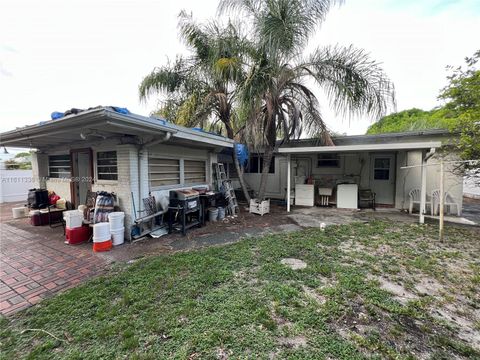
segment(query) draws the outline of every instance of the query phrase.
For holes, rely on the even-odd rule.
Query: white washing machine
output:
[[[358,208],[358,184],[341,184],[337,186],[337,208],[354,209]]]

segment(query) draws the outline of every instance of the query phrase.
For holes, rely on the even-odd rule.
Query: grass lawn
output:
[[[427,225],[421,226],[378,221],[369,223],[330,227],[323,232],[317,229],[250,239],[232,245],[150,258],[117,268],[108,276],[102,277],[45,301],[0,323],[1,357],[5,359],[25,358],[34,359],[68,358],[73,359],[156,359],[167,358],[190,359],[264,358],[337,359],[389,358],[394,359],[426,358],[439,359],[464,358],[480,358],[480,230],[447,227],[445,243],[437,242],[437,226]],[[300,259],[308,266],[294,270],[281,262],[287,258]]]

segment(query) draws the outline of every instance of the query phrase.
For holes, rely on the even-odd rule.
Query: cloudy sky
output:
[[[2,0],[0,4],[0,132],[49,119],[51,111],[62,111],[72,107],[83,108],[99,105],[112,105],[128,107],[132,112],[147,115],[155,108],[156,100],[144,104],[139,102],[137,89],[142,77],[177,54],[185,51],[177,36],[177,15],[183,9],[190,10],[197,19],[207,19],[216,16],[217,0],[183,0],[171,1],[149,0],[56,0]],[[461,65],[465,56],[471,56],[479,46],[478,39],[480,32],[480,0],[346,0],[344,6],[333,9],[309,46],[330,44],[354,45],[368,50],[373,58],[380,62],[396,87],[398,111],[414,107],[430,109],[438,104],[436,99],[439,89],[445,85],[446,64]],[[363,134],[373,119],[342,119],[328,110],[328,104],[322,103],[322,110],[330,128],[340,133]]]

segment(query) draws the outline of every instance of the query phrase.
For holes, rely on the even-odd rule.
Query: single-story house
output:
[[[217,154],[224,149],[233,147],[233,141],[225,137],[172,124],[162,119],[118,112],[110,107],[102,107],[20,128],[0,134],[0,145],[37,149],[32,158],[33,177],[31,187],[44,188],[55,191],[56,194],[77,206],[86,202],[87,191],[104,191],[116,193],[120,208],[125,212],[126,237],[130,234],[130,227],[138,214],[134,213],[133,200],[138,211],[141,206],[141,200],[151,194],[158,199],[172,189],[185,188],[193,186],[212,185],[212,164],[217,162]]]
[[[204,185],[213,185],[213,163],[224,162],[230,179],[236,177],[230,154],[233,149],[234,141],[221,136],[176,125],[162,119],[121,112],[111,107],[100,107],[78,113],[20,128],[0,134],[0,145],[37,149],[32,158],[33,177],[31,187],[50,189],[76,206],[85,203],[87,191],[104,191],[116,193],[119,205],[125,213],[126,236],[130,236],[130,228],[137,215],[134,209],[144,208],[140,201],[151,193],[157,198],[168,195],[169,190]],[[350,184],[361,189],[369,189],[376,194],[376,205],[408,210],[410,191],[418,188],[424,201],[439,185],[439,166],[428,166],[436,163],[440,150],[447,149],[452,141],[452,135],[444,130],[427,131],[377,135],[337,136],[333,138],[335,146],[321,146],[316,139],[302,139],[283,144],[274,156],[267,183],[267,197],[286,200],[288,212],[293,205],[315,204],[315,196],[311,202],[312,191],[317,192],[319,188],[333,190],[328,202],[335,205],[339,185]],[[446,164],[445,189],[462,210],[463,178],[451,171],[454,165]],[[262,165],[262,154],[251,153],[244,179],[254,192],[259,188]],[[298,185],[313,185],[304,190]],[[357,198],[350,192],[349,199]]]
[[[427,130],[421,131],[373,135],[333,136],[334,146],[320,146],[317,139],[302,139],[283,144],[274,156],[267,181],[266,196],[287,201],[288,210],[295,202],[295,189],[297,184],[303,184],[308,177],[314,183],[316,188],[329,188],[334,190],[330,200],[335,203],[335,190],[339,184],[357,184],[359,189],[368,189],[375,193],[377,206],[409,210],[410,200],[409,192],[414,189],[424,190],[426,201],[426,211],[430,213],[429,200],[433,191],[439,189],[440,175],[439,164],[440,153],[449,160],[455,160],[456,156],[449,147],[454,139],[453,135],[446,130]],[[463,177],[453,171],[456,165],[446,161],[445,170],[445,190],[453,202],[457,203],[461,212],[463,196]],[[262,154],[251,154],[249,164],[246,170],[245,179],[250,188],[255,190],[259,188],[262,169]],[[235,177],[234,168],[230,163],[227,168],[231,177]],[[231,161],[227,156],[221,160],[225,162]]]

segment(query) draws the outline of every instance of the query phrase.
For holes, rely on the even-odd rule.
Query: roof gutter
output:
[[[138,131],[139,125],[138,119],[144,124],[140,124],[146,127],[157,130],[172,133],[176,133],[179,131],[172,127],[164,125],[159,124],[145,117],[133,115],[134,114],[125,115],[108,110],[104,110],[106,117],[112,119],[119,120],[125,124],[119,125],[128,128],[136,128]],[[108,122],[113,125],[118,125],[113,122]]]
[[[279,148],[277,153],[332,153],[345,152],[368,151],[377,151],[400,150],[428,149],[441,147],[442,143],[439,141],[432,141],[428,142],[405,143],[381,144],[370,144],[350,145],[328,146],[304,147]]]

